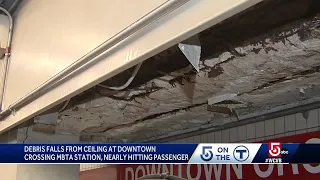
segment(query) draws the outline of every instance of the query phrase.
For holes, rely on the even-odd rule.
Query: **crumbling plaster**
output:
[[[298,20],[279,27],[269,32],[247,40],[239,45],[227,44],[227,50],[211,57],[206,57],[202,59],[199,73],[195,73],[191,68],[187,67],[182,70],[155,78],[136,88],[120,92],[113,92],[97,87],[85,94],[82,98],[87,97],[83,102],[73,105],[60,114],[57,126],[57,131],[68,132],[81,135],[82,141],[109,142],[136,142],[168,134],[175,131],[198,127],[209,124],[213,126],[219,126],[234,121],[236,116],[240,117],[252,112],[263,111],[278,106],[310,99],[319,98],[320,80],[320,15],[306,19]],[[221,102],[215,106],[234,109],[229,113],[220,112],[219,108],[210,109],[208,105],[208,99],[221,95],[239,94],[230,101]]]

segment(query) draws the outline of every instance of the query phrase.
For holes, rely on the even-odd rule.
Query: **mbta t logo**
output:
[[[268,147],[268,156],[271,157],[281,157],[281,151],[282,147],[281,143],[277,142],[269,142]]]

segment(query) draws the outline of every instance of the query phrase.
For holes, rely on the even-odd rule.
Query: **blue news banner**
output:
[[[289,163],[320,163],[320,144],[286,144],[276,143],[262,144],[258,143],[244,144],[236,144],[231,143],[227,144],[0,144],[0,163],[24,163],[28,164],[37,163],[59,164],[66,163],[66,164],[73,163],[79,164],[83,163],[124,164],[188,164],[232,164],[269,163],[267,164],[282,163],[282,164]]]

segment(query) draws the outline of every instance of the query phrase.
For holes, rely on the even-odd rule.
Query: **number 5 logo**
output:
[[[271,142],[271,143],[268,144],[268,153],[269,157],[281,157],[280,152],[281,154],[281,143],[276,142],[276,143]]]
[[[200,156],[203,161],[208,161],[212,160],[213,156],[212,147],[210,146],[203,146],[202,150],[202,154]]]

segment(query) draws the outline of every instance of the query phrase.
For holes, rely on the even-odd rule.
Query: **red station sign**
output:
[[[172,175],[178,176],[190,180],[229,180],[238,179],[251,180],[260,179],[277,180],[282,179],[299,180],[304,179],[313,180],[320,179],[320,164],[306,164],[278,165],[274,164],[266,165],[256,165],[258,164],[250,165],[212,165],[175,165],[172,164],[168,165],[118,165],[118,180],[135,180],[147,174],[159,174],[167,172]],[[320,131],[317,132],[307,133],[264,141],[262,142],[269,142],[296,143],[320,143]]]

